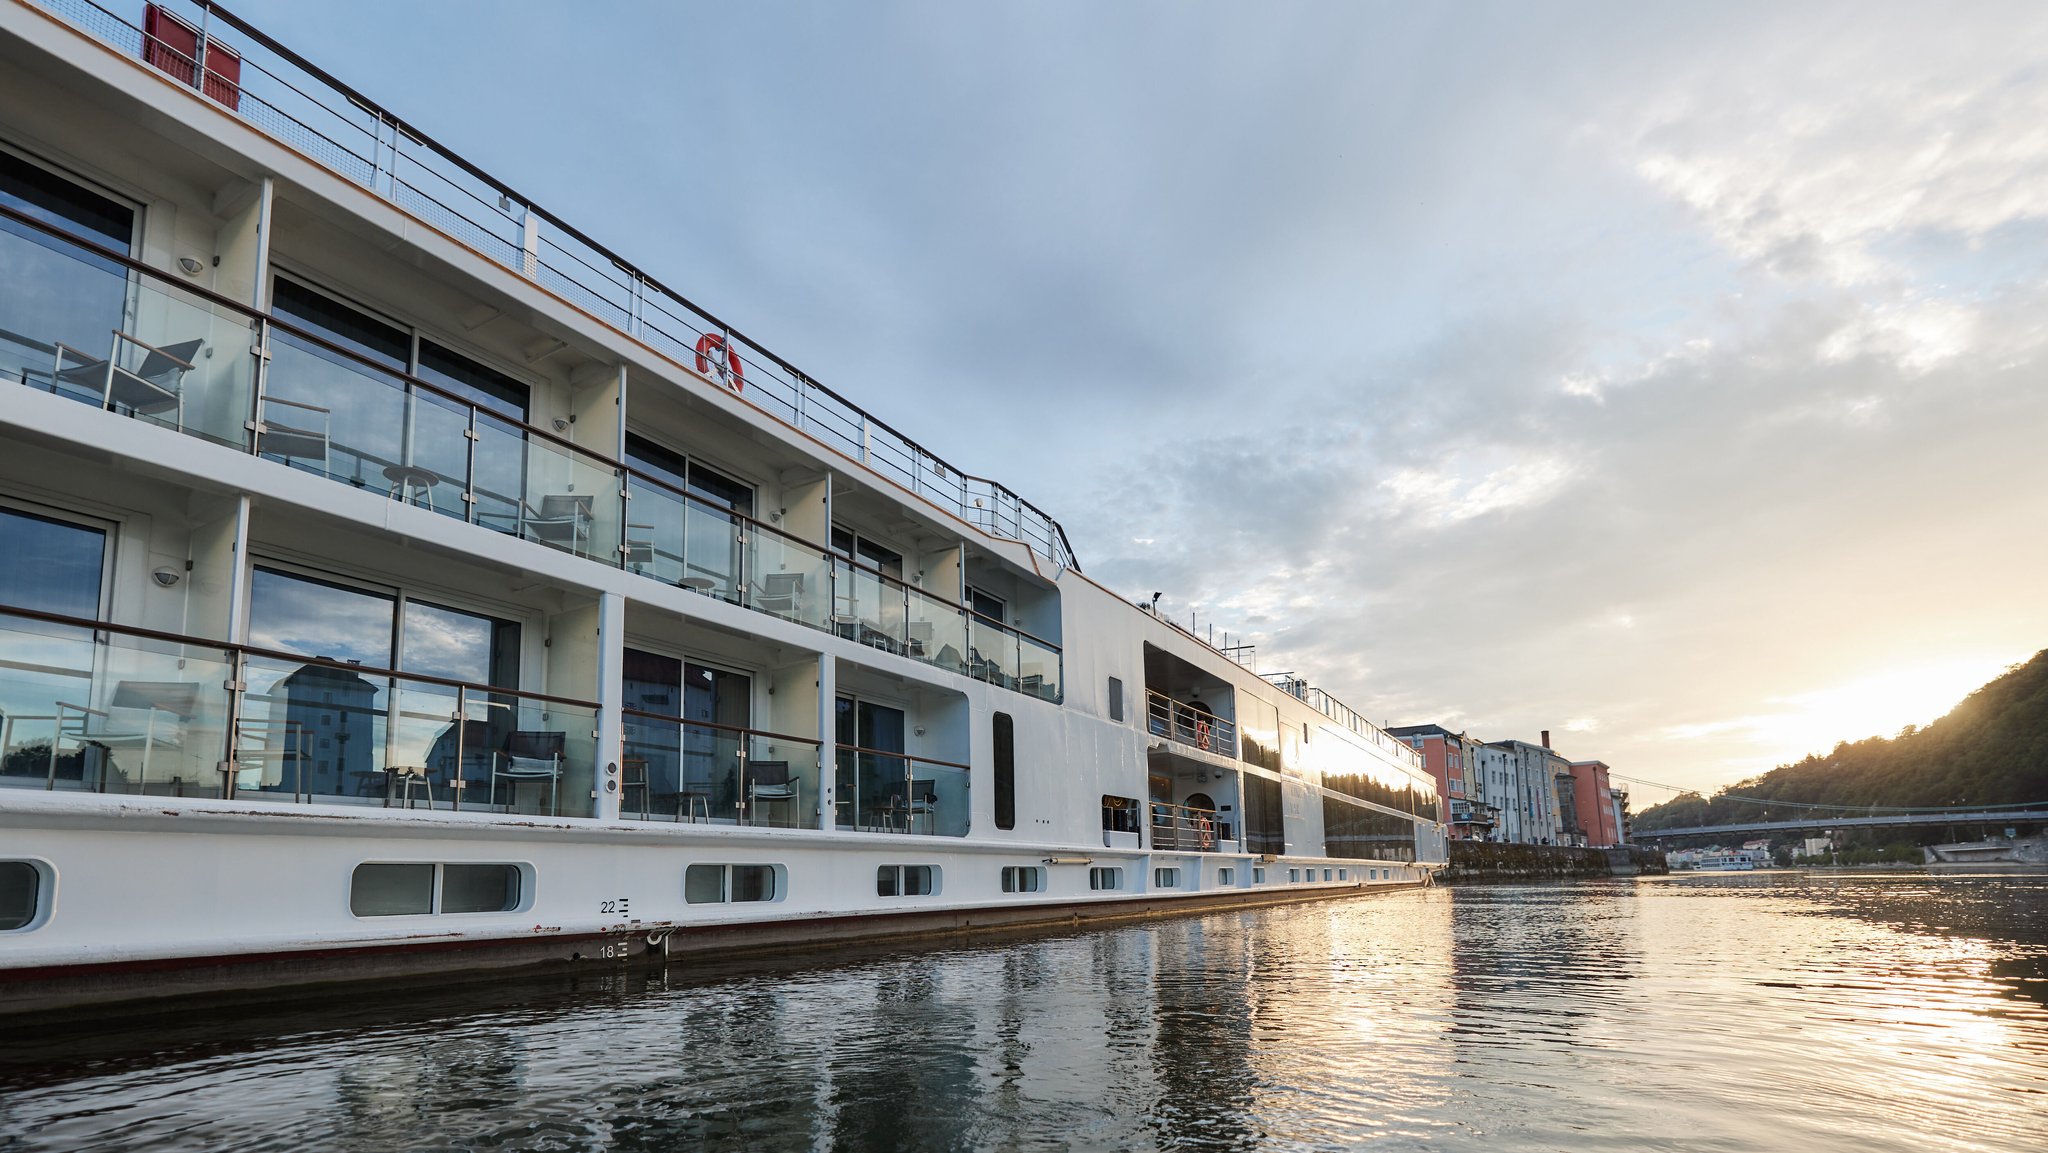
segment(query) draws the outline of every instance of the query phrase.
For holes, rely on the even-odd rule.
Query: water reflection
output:
[[[291,1006],[10,1027],[0,1042],[0,1149],[851,1149],[1270,1148],[1511,1149],[2040,1148],[2048,1138],[2048,1014],[2040,991],[2048,943],[2048,879],[1771,875],[1429,891],[986,945],[769,964],[706,965],[343,993]]]

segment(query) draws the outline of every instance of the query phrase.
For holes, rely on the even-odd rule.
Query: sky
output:
[[[244,3],[237,11],[941,455],[1009,485],[1062,521],[1091,578],[1256,644],[1260,671],[1296,671],[1379,722],[1444,724],[1489,740],[1551,732],[1559,751],[1643,781],[1711,790],[1811,752],[1929,720],[2048,640],[2048,11],[2040,4],[842,4]],[[1638,809],[1671,794],[1638,784]]]

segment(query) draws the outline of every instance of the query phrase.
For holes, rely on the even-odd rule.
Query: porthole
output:
[[[1154,869],[1153,881],[1155,888],[1175,888],[1180,886],[1180,869],[1176,867],[1162,867]]]
[[[930,865],[881,865],[877,871],[877,895],[883,897],[931,895],[936,892],[938,868]]]
[[[520,908],[524,899],[525,869],[520,865],[505,863],[406,863],[365,863],[357,866],[351,877],[350,910],[357,917],[511,912]]]
[[[1092,867],[1090,871],[1090,889],[1099,891],[1118,890],[1123,889],[1123,869],[1119,867]]]
[[[1043,867],[1035,866],[1005,866],[1001,873],[1002,891],[1006,893],[1031,893],[1044,891],[1045,886],[1045,871]]]
[[[1235,884],[1235,877],[1234,868],[1228,867],[1219,867],[1217,875],[1219,885],[1228,886]]]
[[[693,864],[686,867],[684,879],[684,897],[688,904],[771,902],[780,899],[782,865]]]
[[[37,926],[46,900],[46,873],[39,864],[18,860],[0,861],[0,933],[32,929]]]

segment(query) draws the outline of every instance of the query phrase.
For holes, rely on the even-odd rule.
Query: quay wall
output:
[[[1438,875],[1439,882],[1450,884],[1655,874],[1669,872],[1663,852],[1635,846],[1604,849],[1518,844],[1502,844],[1472,841],[1451,841],[1447,868]]]

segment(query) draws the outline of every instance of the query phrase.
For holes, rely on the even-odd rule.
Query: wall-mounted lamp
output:
[[[567,417],[554,417],[551,423],[556,432],[563,433],[568,431],[575,421],[575,417],[573,414]]]
[[[179,269],[189,276],[198,276],[205,270],[206,265],[200,258],[190,255],[178,256],[177,263]]]
[[[916,736],[921,737],[925,736],[927,729],[921,725],[914,727],[913,731]]]
[[[177,569],[171,566],[161,566],[153,570],[152,577],[159,586],[166,588],[174,587],[182,577],[182,573]]]

